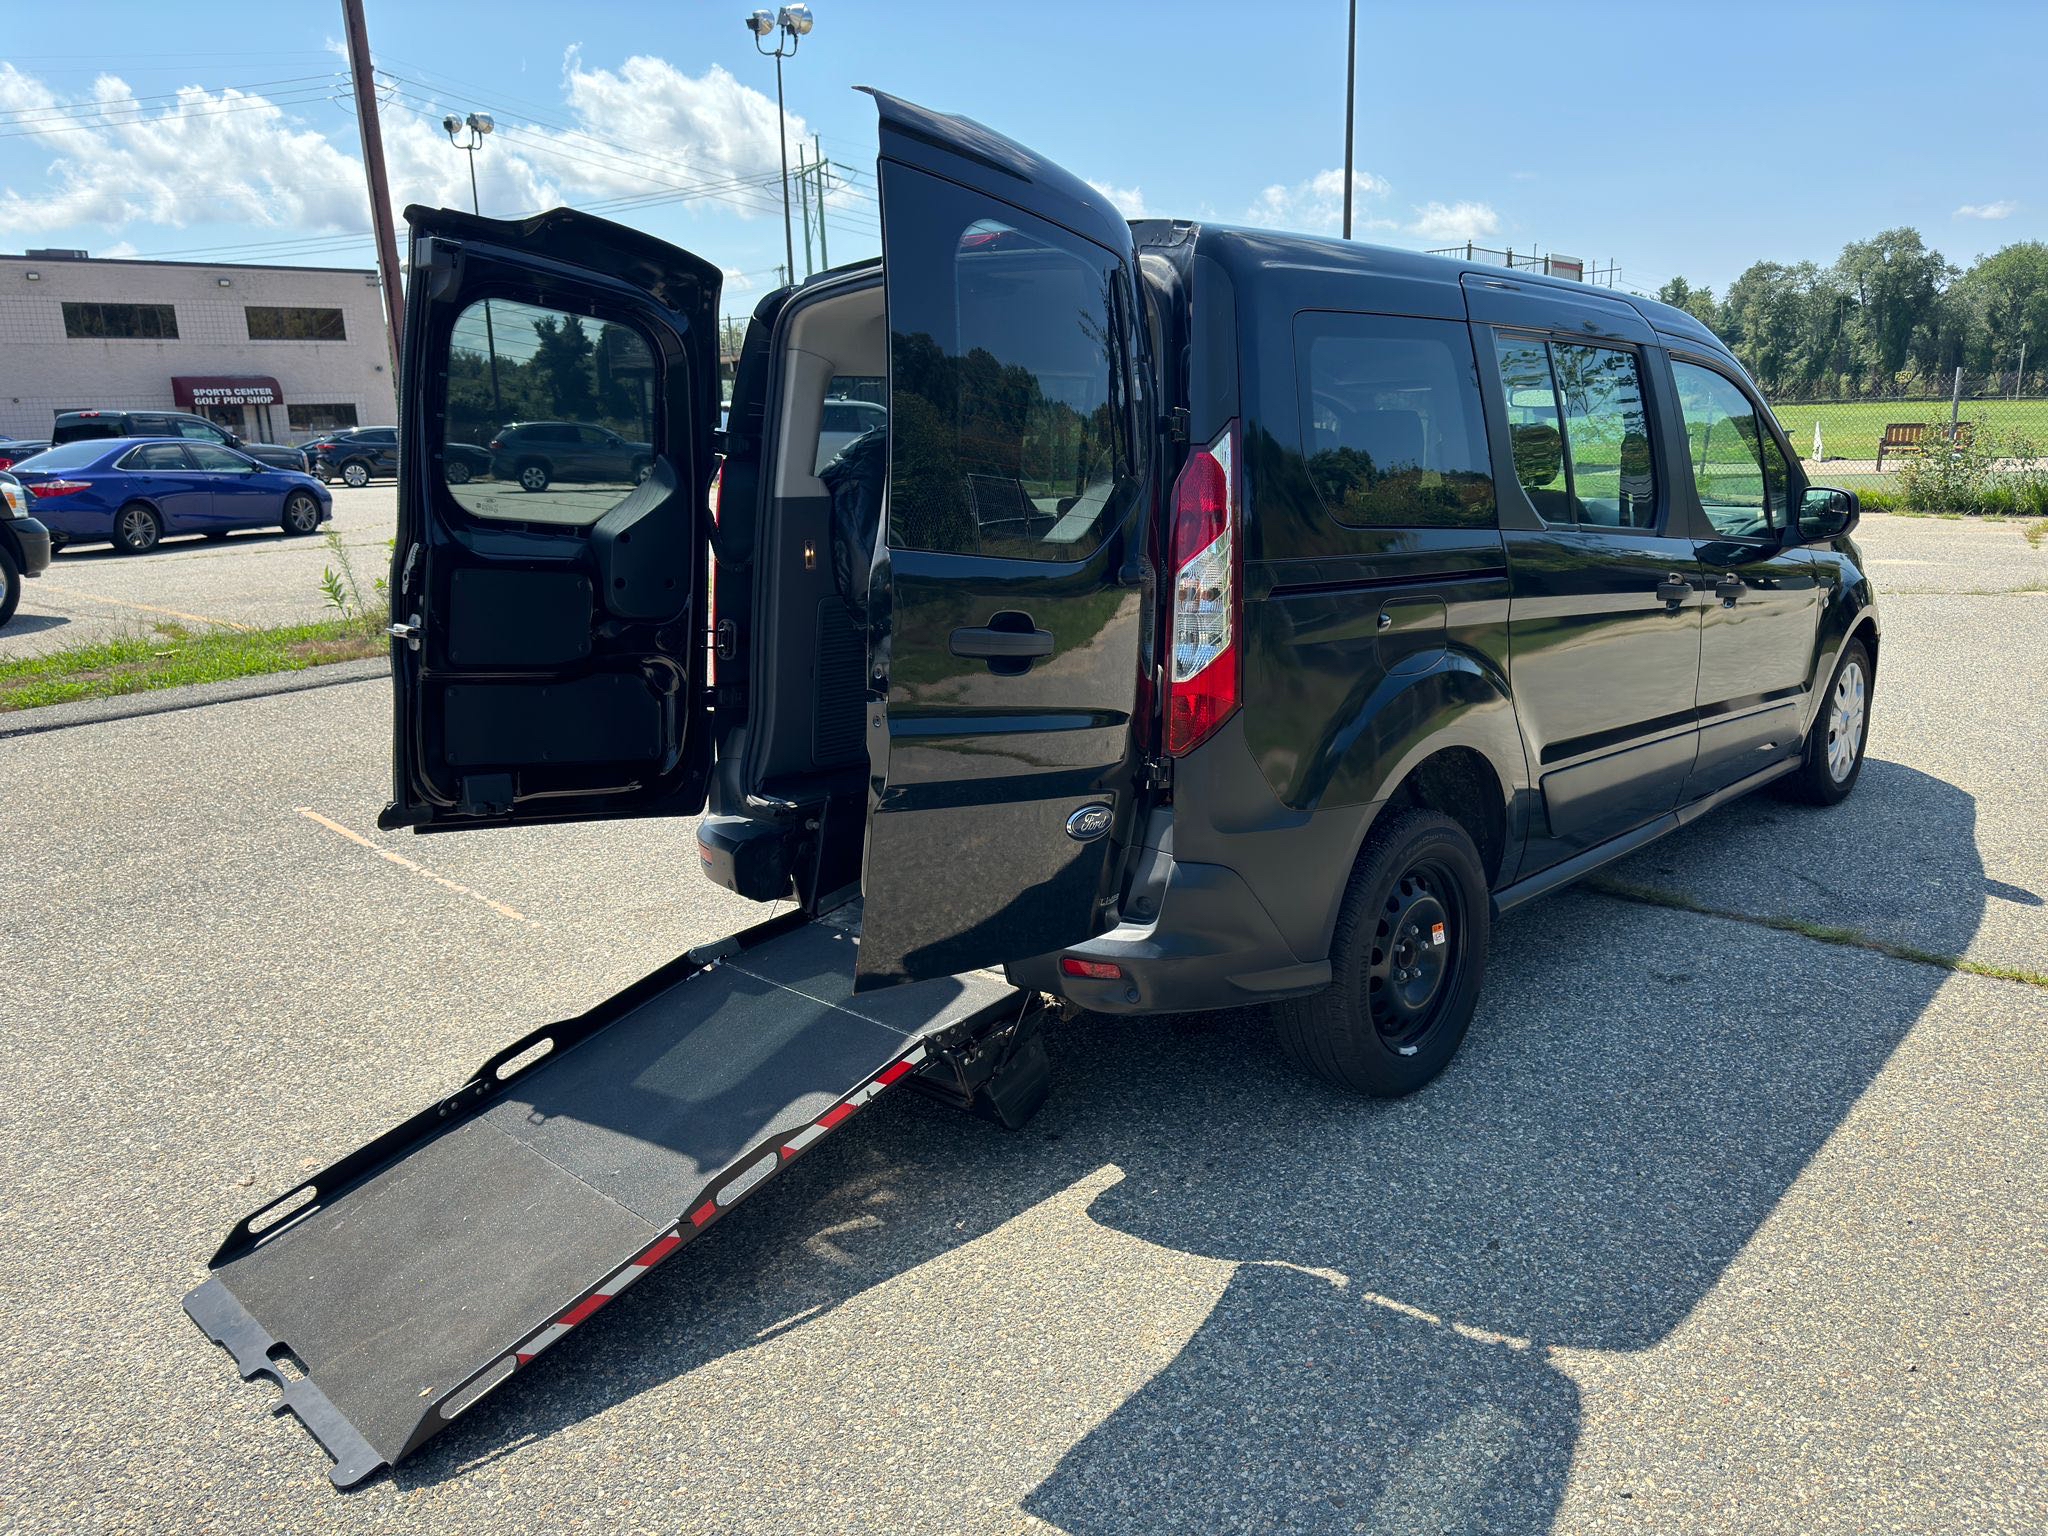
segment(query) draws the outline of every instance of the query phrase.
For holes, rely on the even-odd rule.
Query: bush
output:
[[[2048,506],[2048,469],[2039,467],[2040,446],[2019,433],[1999,433],[1977,419],[1968,438],[1949,443],[1946,421],[1928,423],[1926,452],[1905,459],[1899,473],[1901,504],[1913,510],[1988,515],[2037,515]],[[2023,467],[2005,467],[2015,462]]]

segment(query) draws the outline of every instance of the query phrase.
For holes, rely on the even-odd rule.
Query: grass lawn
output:
[[[168,623],[147,632],[0,664],[0,712],[16,711],[86,698],[114,696],[232,678],[288,671],[385,654],[390,644],[381,624],[358,619],[340,619],[267,629],[194,631]]]
[[[1776,404],[1772,407],[1796,451],[1810,457],[1815,421],[1820,423],[1826,455],[1831,459],[1875,459],[1885,425],[1896,423],[1948,423],[1948,400],[1796,404]],[[2025,434],[2048,452],[2048,399],[2025,399],[2017,401],[1985,400],[1961,402],[1960,419],[1981,423],[1984,429]]]

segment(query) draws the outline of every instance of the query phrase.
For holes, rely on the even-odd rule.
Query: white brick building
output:
[[[79,251],[0,255],[0,437],[47,438],[57,411],[82,408],[192,410],[255,442],[296,443],[339,426],[394,422],[396,398],[375,271],[89,258]]]

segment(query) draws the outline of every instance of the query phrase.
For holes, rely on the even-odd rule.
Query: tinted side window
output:
[[[234,473],[256,473],[259,466],[226,448],[215,444],[193,443],[186,450],[200,469],[211,472]]]
[[[1657,490],[1639,355],[1623,349],[1496,335],[1495,348],[1505,401],[1518,480],[1538,514],[1548,523],[1643,530],[1656,528]]]
[[[215,443],[223,443],[225,435],[219,428],[200,420],[182,417],[174,423],[177,434],[186,438]],[[171,425],[167,423],[151,430],[164,430]]]
[[[120,461],[120,467],[133,471],[181,471],[188,468],[182,448],[175,444],[153,444],[140,447],[132,451]]]
[[[931,179],[914,204],[934,215],[937,225],[889,248],[908,259],[890,272],[893,401],[889,540],[893,547],[1065,562],[1086,556],[1120,525],[1135,498],[1122,370],[1124,347],[1120,262],[1107,250],[1018,212],[1009,223],[987,218],[987,201]]]
[[[1460,322],[1307,311],[1295,319],[1298,384],[1308,472],[1327,511],[1342,523],[1365,526],[1493,526],[1496,508],[1469,330]]]
[[[1779,525],[1772,515],[1772,498],[1767,495],[1762,447],[1770,442],[1749,399],[1731,379],[1711,369],[1674,360],[1672,370],[1685,426],[1695,486],[1707,519],[1717,532],[1730,537],[1764,537]],[[1780,457],[1776,477],[1783,485],[1786,470]],[[1780,489],[1777,499],[1781,506],[1784,492]]]

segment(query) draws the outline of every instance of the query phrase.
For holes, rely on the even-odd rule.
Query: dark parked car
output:
[[[52,446],[86,439],[168,437],[221,445],[246,454],[276,468],[305,473],[309,467],[305,453],[285,445],[246,443],[240,436],[203,417],[174,411],[105,410],[77,410],[58,413],[51,438]]]
[[[502,426],[490,443],[493,476],[534,492],[545,490],[552,481],[638,483],[647,477],[654,459],[651,444],[631,441],[605,427],[574,422],[524,422]]]
[[[374,478],[388,478],[396,475],[398,464],[397,429],[391,426],[348,429],[324,436],[301,446],[308,458],[310,471],[323,481],[338,478],[351,487],[362,487]]]
[[[0,470],[0,626],[4,626],[15,614],[21,599],[24,579],[37,577],[48,568],[52,554],[50,534],[42,522],[32,515],[30,494],[13,474]]]
[[[16,466],[13,473],[31,491],[33,513],[46,524],[59,547],[75,543],[109,542],[125,552],[138,553],[154,548],[164,537],[195,533],[219,540],[237,528],[280,527],[288,534],[310,534],[333,515],[331,493],[310,475],[275,468],[217,444],[156,439],[92,439],[59,445]]]
[[[1002,967],[1016,983],[1103,1013],[1151,1014],[1285,1000],[1283,1039],[1308,1068],[1375,1095],[1414,1090],[1451,1059],[1478,1000],[1491,919],[1769,781],[1826,804],[1855,786],[1879,647],[1873,590],[1854,542],[1855,496],[1813,487],[1742,366],[1702,324],[1679,310],[1570,282],[1331,240],[1121,217],[1081,180],[977,126],[883,98],[885,257],[772,295],[756,308],[734,386],[732,419],[765,425],[724,441],[716,545],[717,710],[693,647],[704,563],[685,541],[712,472],[716,397],[654,426],[673,496],[623,501],[593,529],[536,524],[502,545],[425,530],[464,512],[402,487],[398,559],[425,642],[398,656],[406,738],[396,819],[436,825],[695,811],[711,877],[761,901],[861,884],[863,985]],[[528,258],[561,309],[712,378],[714,334],[660,323],[717,291],[717,267],[641,235],[566,210],[520,226],[416,211],[414,239],[488,245],[496,279],[466,271],[425,301],[452,316]],[[832,377],[889,376],[889,522],[875,552],[879,484],[815,469]],[[499,477],[572,428],[528,423],[499,434]],[[618,283],[660,288],[661,305],[621,310]],[[684,400],[681,372],[651,398]]]
[[[30,440],[0,439],[0,470],[9,469],[14,463],[47,449],[51,444],[46,440]]]

